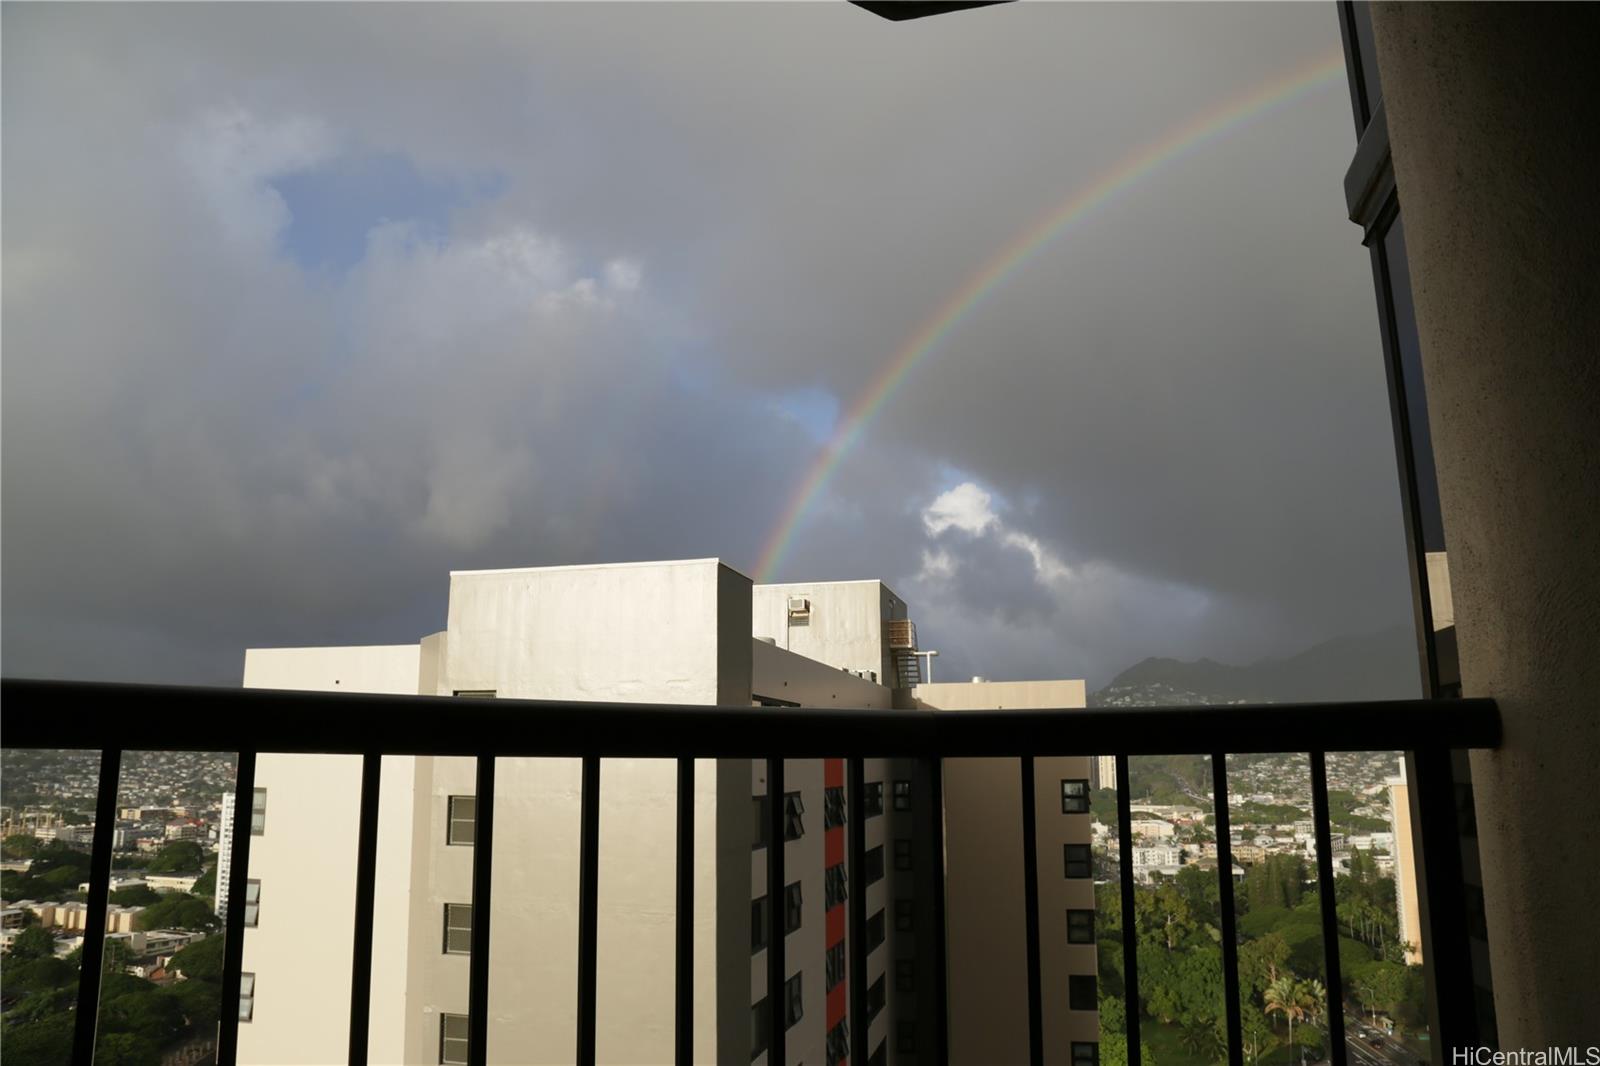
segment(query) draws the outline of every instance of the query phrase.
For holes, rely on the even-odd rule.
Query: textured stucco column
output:
[[[1504,747],[1473,758],[1481,859],[1501,1047],[1595,1044],[1600,1022],[1600,621],[1600,195],[1600,58],[1600,8],[1593,6],[1374,4],[1377,53],[1410,262],[1455,604],[1464,693],[1497,697],[1504,720]]]

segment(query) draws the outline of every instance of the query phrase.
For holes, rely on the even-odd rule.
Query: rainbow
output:
[[[778,521],[765,540],[756,569],[757,581],[770,582],[781,564],[803,518],[868,424],[908,375],[970,311],[1044,247],[1072,225],[1151,174],[1218,137],[1334,81],[1344,71],[1343,57],[1336,50],[1231,100],[1149,142],[1090,181],[996,252],[925,320],[842,415],[833,434],[800,481]]]

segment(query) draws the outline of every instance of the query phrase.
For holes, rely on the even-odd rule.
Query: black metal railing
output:
[[[1495,703],[1486,699],[1248,706],[990,711],[866,710],[551,702],[504,699],[445,702],[439,698],[7,680],[0,684],[5,713],[4,746],[14,748],[98,749],[102,752],[72,1061],[92,1064],[102,968],[119,771],[124,750],[237,751],[238,766],[227,899],[219,1063],[235,1063],[255,757],[258,752],[348,754],[362,756],[350,1018],[349,1062],[366,1064],[381,759],[385,755],[476,756],[477,780],[468,1025],[470,1063],[486,1063],[496,758],[573,757],[582,758],[576,1062],[595,1062],[600,760],[607,757],[674,758],[678,760],[675,1045],[678,1063],[692,1062],[694,758],[765,758],[768,778],[768,950],[769,1063],[784,1059],[784,910],[775,894],[784,886],[783,762],[787,757],[848,759],[849,881],[864,886],[862,760],[868,757],[918,758],[929,774],[932,827],[942,818],[942,758],[1019,757],[1024,780],[1024,819],[1031,819],[1033,758],[1116,753],[1128,1063],[1141,1066],[1128,758],[1133,755],[1192,754],[1212,756],[1229,1062],[1243,1064],[1225,755],[1309,751],[1332,1063],[1346,1064],[1324,752],[1393,749],[1411,751],[1413,819],[1421,855],[1456,847],[1448,751],[1497,747],[1501,732]],[[1466,949],[1458,889],[1437,880],[1422,885],[1435,1048],[1458,1044],[1471,1014],[1471,989],[1434,970]],[[850,893],[852,1065],[865,1066],[869,1052],[864,1011],[863,892]],[[934,894],[934,1061],[944,1061],[947,1013],[942,889]],[[1030,1059],[1043,1062],[1040,954],[1033,944],[1027,954]],[[1037,835],[1023,833],[1024,868],[1037,871]],[[1037,909],[1036,878],[1026,877],[1028,906]],[[1027,929],[1037,939],[1037,914],[1028,915]]]

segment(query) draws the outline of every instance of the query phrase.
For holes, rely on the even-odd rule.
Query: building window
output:
[[[765,895],[752,901],[751,924],[751,933],[752,955],[768,947],[769,910],[769,897]]]
[[[914,1021],[900,1021],[897,1026],[897,1051],[901,1053],[914,1053],[916,1049],[916,1027]]]
[[[846,868],[842,862],[825,869],[825,909],[830,910],[845,903],[848,897]]]
[[[904,871],[908,871],[913,868],[912,853],[912,842],[908,837],[894,840],[894,869]]]
[[[803,914],[801,882],[797,881],[786,886],[784,891],[785,911],[785,934],[792,933],[801,927]]]
[[[1098,1009],[1096,979],[1094,975],[1070,975],[1069,980],[1069,1006],[1071,1010],[1093,1011]]]
[[[896,987],[898,993],[915,994],[915,974],[916,968],[915,961],[911,959],[900,959],[895,962],[896,974]]]
[[[893,784],[892,799],[893,809],[897,811],[908,811],[912,810],[911,795],[911,780],[895,780]]]
[[[848,1060],[850,1051],[849,1042],[849,1033],[847,1020],[842,1020],[829,1031],[826,1038],[826,1051],[828,1064],[833,1064]]]
[[[448,801],[447,845],[474,845],[476,803],[475,796],[449,796]]]
[[[1092,867],[1091,850],[1089,845],[1068,843],[1064,845],[1065,877],[1069,879],[1080,879],[1092,877]]]
[[[766,997],[752,1006],[752,1041],[751,1060],[755,1059],[767,1051],[770,1041],[770,1020]]]
[[[803,1016],[803,989],[802,974],[798,973],[786,981],[784,986],[785,1006],[785,1031],[799,1022]]]
[[[1071,1042],[1071,1066],[1098,1066],[1098,1043],[1090,1042],[1075,1042]]]
[[[444,907],[444,923],[443,952],[449,954],[469,954],[471,949],[472,932],[471,905],[446,903]]]
[[[245,927],[258,927],[260,889],[261,882],[257,879],[250,879],[246,882],[245,905],[243,923]]]
[[[869,1022],[882,1010],[886,1003],[886,986],[884,977],[880,976],[869,987],[866,999],[866,1015]]]
[[[845,793],[843,787],[831,787],[824,790],[825,807],[825,829],[829,829],[844,826],[846,821]]]
[[[253,791],[251,817],[251,835],[263,835],[264,831],[267,796],[267,788],[255,788]]]
[[[884,913],[881,909],[873,915],[867,922],[866,940],[867,949],[868,953],[882,944],[885,938],[885,918]]]
[[[238,1018],[239,1022],[251,1022],[253,1017],[253,1006],[255,973],[241,973],[239,1011]]]
[[[884,789],[882,782],[869,782],[864,785],[863,800],[863,813],[867,817],[882,815],[884,811],[883,799]]]
[[[487,689],[480,689],[478,690],[454,690],[453,695],[458,698],[474,698],[491,699],[496,698],[497,690]]]
[[[800,792],[789,792],[784,795],[784,810],[785,820],[784,825],[785,841],[799,840],[804,834],[803,818],[804,806]]]
[[[895,904],[895,926],[898,931],[911,931],[914,927],[914,901],[910,899],[896,899]]]
[[[439,1063],[448,1066],[466,1066],[469,1060],[468,1053],[469,1028],[467,1015],[449,1014],[440,1014],[440,1042]]]
[[[752,850],[758,850],[767,846],[768,842],[768,828],[770,820],[770,814],[767,795],[752,797],[755,821],[753,837]]]
[[[827,949],[825,956],[825,991],[829,992],[847,977],[847,959],[844,940]]]
[[[1089,813],[1089,782],[1085,779],[1065,779],[1061,781],[1062,809],[1063,814]]]
[[[1072,944],[1091,944],[1095,943],[1094,911],[1086,909],[1068,909],[1067,914],[1067,924],[1068,942]]]
[[[871,884],[882,879],[884,875],[884,854],[883,849],[881,845],[868,850],[865,855],[864,872],[865,884]]]

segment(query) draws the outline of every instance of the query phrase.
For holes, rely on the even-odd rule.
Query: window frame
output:
[[[865,783],[863,789],[863,813],[866,818],[881,816],[884,812],[884,783],[879,781]]]
[[[443,1066],[465,1066],[470,1060],[470,1027],[468,1015],[440,1013],[440,1032],[439,1063]],[[461,1058],[447,1058],[447,1049],[452,1044],[461,1044]],[[458,1036],[451,1036],[449,1030],[452,1022],[459,1022],[466,1032]]]
[[[1082,879],[1091,879],[1093,875],[1093,855],[1091,846],[1086,844],[1072,843],[1065,843],[1064,848],[1064,878],[1073,880]],[[1073,873],[1075,863],[1081,863],[1084,872],[1080,874]],[[1073,849],[1082,849],[1082,858],[1075,860],[1073,856]]]
[[[896,980],[896,992],[910,995],[914,995],[916,990],[916,964],[914,959],[904,958],[895,960]]]
[[[1070,1066],[1099,1066],[1099,1042],[1072,1041],[1070,1047]]]
[[[770,821],[769,797],[765,794],[752,796],[755,813],[755,829],[752,847],[752,851],[761,850],[769,845],[769,835],[768,828]]]
[[[841,940],[825,950],[824,956],[825,970],[825,992],[829,992],[848,978],[849,963],[845,941]]]
[[[884,1008],[887,1002],[887,995],[886,974],[881,974],[868,986],[866,998],[866,1018],[869,1025]]]
[[[847,870],[844,861],[827,868],[824,872],[825,890],[825,911],[846,904],[849,895]]]
[[[798,791],[784,793],[784,838],[786,842],[802,839],[804,835],[804,819],[805,809],[802,794]]]
[[[771,1044],[770,1021],[770,1012],[768,1008],[768,997],[764,996],[751,1007],[752,1015],[751,1062],[766,1052]]]
[[[896,898],[895,903],[895,929],[900,932],[913,931],[915,926],[915,904],[913,898]]]
[[[912,810],[912,783],[910,779],[895,779],[892,784],[892,794],[891,799],[893,811],[906,812]]]
[[[847,812],[844,786],[835,786],[824,788],[824,826],[825,830],[843,827],[847,820]]]
[[[243,1023],[249,1023],[253,1021],[253,1003],[255,995],[255,988],[256,974],[252,972],[241,972],[239,1014],[238,1022]]]
[[[474,846],[476,825],[476,796],[463,794],[447,796],[446,846]],[[472,805],[472,814],[464,818],[457,815],[457,806],[461,801]],[[467,839],[461,839],[457,829],[458,823],[465,823],[467,827],[466,833]]]
[[[785,1031],[791,1029],[804,1018],[803,989],[803,970],[786,979],[784,984],[785,1006]]]
[[[804,912],[802,882],[798,880],[785,885],[784,891],[784,903],[785,907],[784,922],[784,932],[786,936],[802,929]]]
[[[770,927],[770,896],[765,894],[751,901],[752,912],[751,923],[751,954],[754,955],[768,948],[768,931]]]
[[[443,927],[442,954],[451,955],[471,955],[472,923],[472,904],[445,902],[443,906]],[[468,947],[460,950],[451,948],[451,934],[461,934],[464,930]],[[466,911],[466,925],[452,924],[453,912]]]
[[[866,949],[869,954],[884,943],[886,938],[886,927],[885,912],[881,909],[868,918],[866,925]]]
[[[884,855],[884,847],[880,844],[866,851],[864,857],[864,884],[870,885],[879,881],[885,876]]]
[[[1098,1003],[1097,976],[1090,974],[1073,974],[1068,976],[1068,1008],[1076,1011],[1098,1011]],[[1086,999],[1089,1005],[1081,1005]]]
[[[1088,779],[1069,778],[1060,780],[1062,810],[1062,814],[1090,814],[1090,784]]]
[[[1096,944],[1095,911],[1091,909],[1070,908],[1066,911],[1067,929],[1067,943],[1076,945],[1087,944]],[[1087,921],[1087,934],[1084,935],[1082,923]]]
[[[254,787],[252,794],[250,835],[255,836],[264,836],[265,821],[268,790],[264,787]]]
[[[914,860],[913,843],[910,838],[896,838],[894,842],[894,869],[898,871],[910,871],[914,869]]]
[[[248,928],[257,928],[259,919],[261,879],[247,879],[246,883],[243,925]]]

